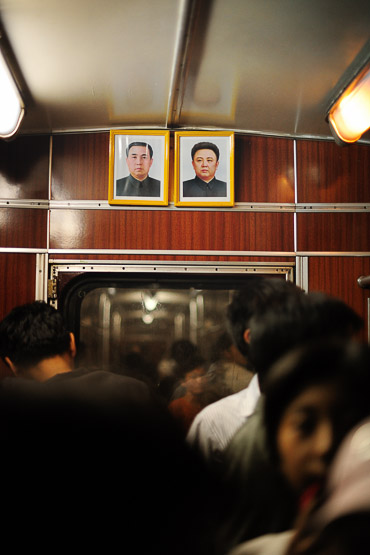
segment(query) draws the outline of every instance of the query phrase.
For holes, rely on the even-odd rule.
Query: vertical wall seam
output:
[[[47,228],[46,247],[48,251],[50,247],[50,209],[51,193],[52,171],[52,166],[53,144],[53,137],[54,136],[50,135],[49,146],[49,158],[48,181],[48,205],[47,224]]]
[[[293,153],[294,175],[294,200],[295,204],[294,221],[294,250],[296,253],[298,249],[297,240],[297,211],[298,195],[297,172],[297,144],[296,139],[294,139],[293,144]]]

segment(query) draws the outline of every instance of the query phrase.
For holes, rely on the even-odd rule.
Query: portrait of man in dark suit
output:
[[[215,177],[216,171],[219,165],[219,148],[214,143],[208,142],[199,142],[192,147],[191,151],[192,165],[196,175],[193,179],[183,181],[183,197],[227,197],[227,182],[219,180]]]
[[[160,197],[161,191],[161,184],[160,180],[153,178],[149,176],[149,171],[153,163],[153,150],[150,144],[140,141],[136,141],[129,144],[126,150],[126,161],[130,174],[127,176],[116,180],[116,196]]]

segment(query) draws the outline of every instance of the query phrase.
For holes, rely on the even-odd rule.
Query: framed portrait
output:
[[[109,194],[108,198],[109,204],[123,205],[168,205],[169,159],[169,131],[111,130],[110,135],[109,160]]]
[[[234,132],[206,132],[202,133],[189,131],[175,132],[175,206],[234,206]]]

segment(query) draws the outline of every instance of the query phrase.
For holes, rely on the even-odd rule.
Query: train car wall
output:
[[[80,260],[83,256],[75,251],[94,249],[94,253],[84,253],[83,259],[187,260],[226,261],[307,261],[309,290],[321,290],[342,298],[367,320],[369,290],[361,289],[357,283],[358,276],[370,274],[370,145],[362,144],[340,147],[331,141],[241,135],[235,134],[235,207],[222,209],[177,208],[173,204],[173,135],[171,137],[170,174],[170,203],[168,207],[148,207],[108,206],[109,131],[46,135],[21,135],[9,142],[0,141],[0,257],[1,279],[0,319],[14,306],[35,299],[36,254],[43,253],[51,258],[54,251],[59,251],[57,257]],[[134,251],[121,255],[120,250]]]

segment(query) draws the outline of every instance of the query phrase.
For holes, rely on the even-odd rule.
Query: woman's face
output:
[[[186,387],[187,391],[193,395],[199,395],[204,392],[205,388],[206,381],[205,376],[205,369],[201,367],[194,369],[186,374],[185,380],[183,383],[184,387]]]
[[[336,432],[338,412],[338,394],[332,384],[322,384],[309,387],[296,397],[287,408],[283,414],[277,433],[277,445],[283,473],[295,490],[301,491],[309,485],[322,481],[325,477],[330,459],[336,442]]]

